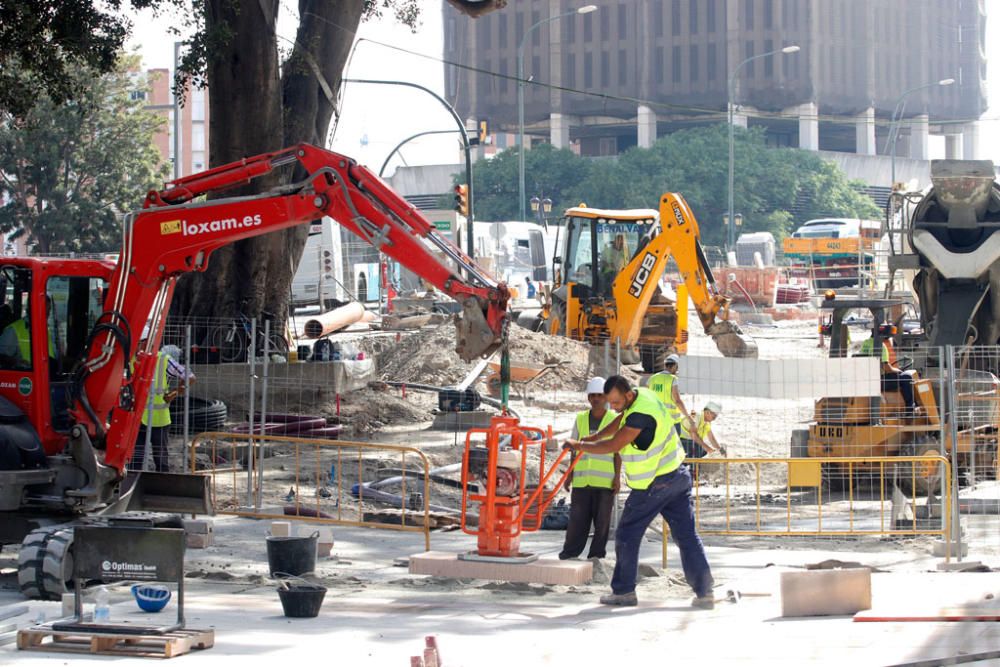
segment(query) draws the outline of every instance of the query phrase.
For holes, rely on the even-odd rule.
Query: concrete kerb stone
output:
[[[852,569],[793,571],[780,573],[781,609],[781,617],[831,616],[836,615],[852,615],[860,611],[870,609],[872,605],[871,572],[870,568],[854,568]]]

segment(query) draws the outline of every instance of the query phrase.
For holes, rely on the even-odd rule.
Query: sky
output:
[[[401,140],[421,131],[454,129],[454,121],[435,99],[420,91],[399,87],[347,84],[342,101],[343,113],[334,132],[332,149],[350,156],[377,171],[388,154]],[[416,34],[389,16],[362,25],[345,77],[401,80],[421,84],[443,96],[443,67],[438,60],[443,52],[442,0],[418,0],[423,13]],[[985,113],[981,122],[981,140],[985,156],[1000,164],[1000,0],[989,0],[986,11],[994,11],[987,21],[987,92],[992,108]],[[173,69],[173,39],[165,28],[173,22],[169,17],[154,18],[145,12],[137,18],[130,47],[142,54],[146,68],[161,67]],[[409,143],[399,152],[408,165],[457,163],[461,160],[457,139],[450,135],[422,137]],[[282,13],[278,24],[279,43],[294,38],[294,1],[282,0]],[[943,157],[944,138],[931,136],[931,157]],[[392,49],[374,42],[394,45],[431,57],[423,58]],[[391,163],[386,175],[403,162],[398,159]]]

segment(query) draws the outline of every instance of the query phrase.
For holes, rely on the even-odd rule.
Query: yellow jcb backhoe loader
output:
[[[606,210],[581,206],[568,209],[565,214],[565,233],[561,256],[554,258],[556,280],[549,300],[545,305],[535,327],[551,334],[597,343],[609,340],[630,351],[637,347],[645,372],[661,371],[663,359],[671,352],[684,351],[687,340],[687,300],[690,296],[702,325],[725,357],[757,357],[757,344],[729,319],[729,299],[719,293],[701,245],[698,222],[681,195],[667,192],[660,199],[660,209]],[[677,303],[663,295],[658,285],[671,255],[684,282],[677,290]]]

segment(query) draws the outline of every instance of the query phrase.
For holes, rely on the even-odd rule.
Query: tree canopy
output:
[[[164,118],[143,109],[142,96],[133,94],[145,90],[145,82],[130,75],[129,68],[138,66],[137,58],[120,58],[112,71],[101,76],[88,66],[77,64],[66,67],[68,82],[78,93],[71,101],[61,101],[43,92],[18,116],[7,110],[0,113],[0,231],[13,233],[14,237],[27,235],[41,253],[88,252],[109,252],[121,246],[121,215],[139,207],[147,190],[160,184],[166,171],[153,139]],[[5,71],[5,75],[29,88],[37,84],[37,74],[29,70]]]
[[[724,124],[681,131],[661,138],[649,149],[631,148],[616,159],[587,159],[546,144],[525,154],[526,196],[548,196],[557,210],[582,203],[598,208],[655,208],[663,191],[681,192],[696,214],[705,240],[711,243],[723,242],[723,216],[727,209],[728,129]],[[878,207],[835,166],[809,150],[766,147],[762,130],[737,128],[734,153],[735,183],[734,191],[735,211],[744,215],[743,231],[770,231],[780,238],[790,232],[795,223],[822,216],[873,218],[879,215]],[[504,151],[492,159],[479,161],[474,167],[476,218],[482,220],[508,220],[518,216],[517,187],[517,148]],[[455,178],[458,183],[465,175],[459,174]]]

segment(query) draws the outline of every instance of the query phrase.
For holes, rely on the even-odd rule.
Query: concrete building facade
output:
[[[445,93],[464,117],[489,119],[492,129],[516,133],[518,49],[524,35],[537,22],[568,13],[532,29],[524,42],[525,124],[529,138],[578,149],[584,155],[614,155],[634,145],[647,146],[664,134],[695,125],[725,121],[729,76],[747,58],[791,45],[800,46],[798,53],[765,57],[744,64],[733,81],[737,123],[764,127],[772,145],[872,155],[883,154],[895,103],[907,90],[944,79],[955,79],[954,85],[930,87],[908,94],[896,155],[926,160],[929,134],[944,134],[948,157],[979,157],[977,120],[986,108],[985,0],[595,0],[598,10],[581,16],[573,11],[585,3],[566,0],[522,0],[474,21],[444,5]]]

